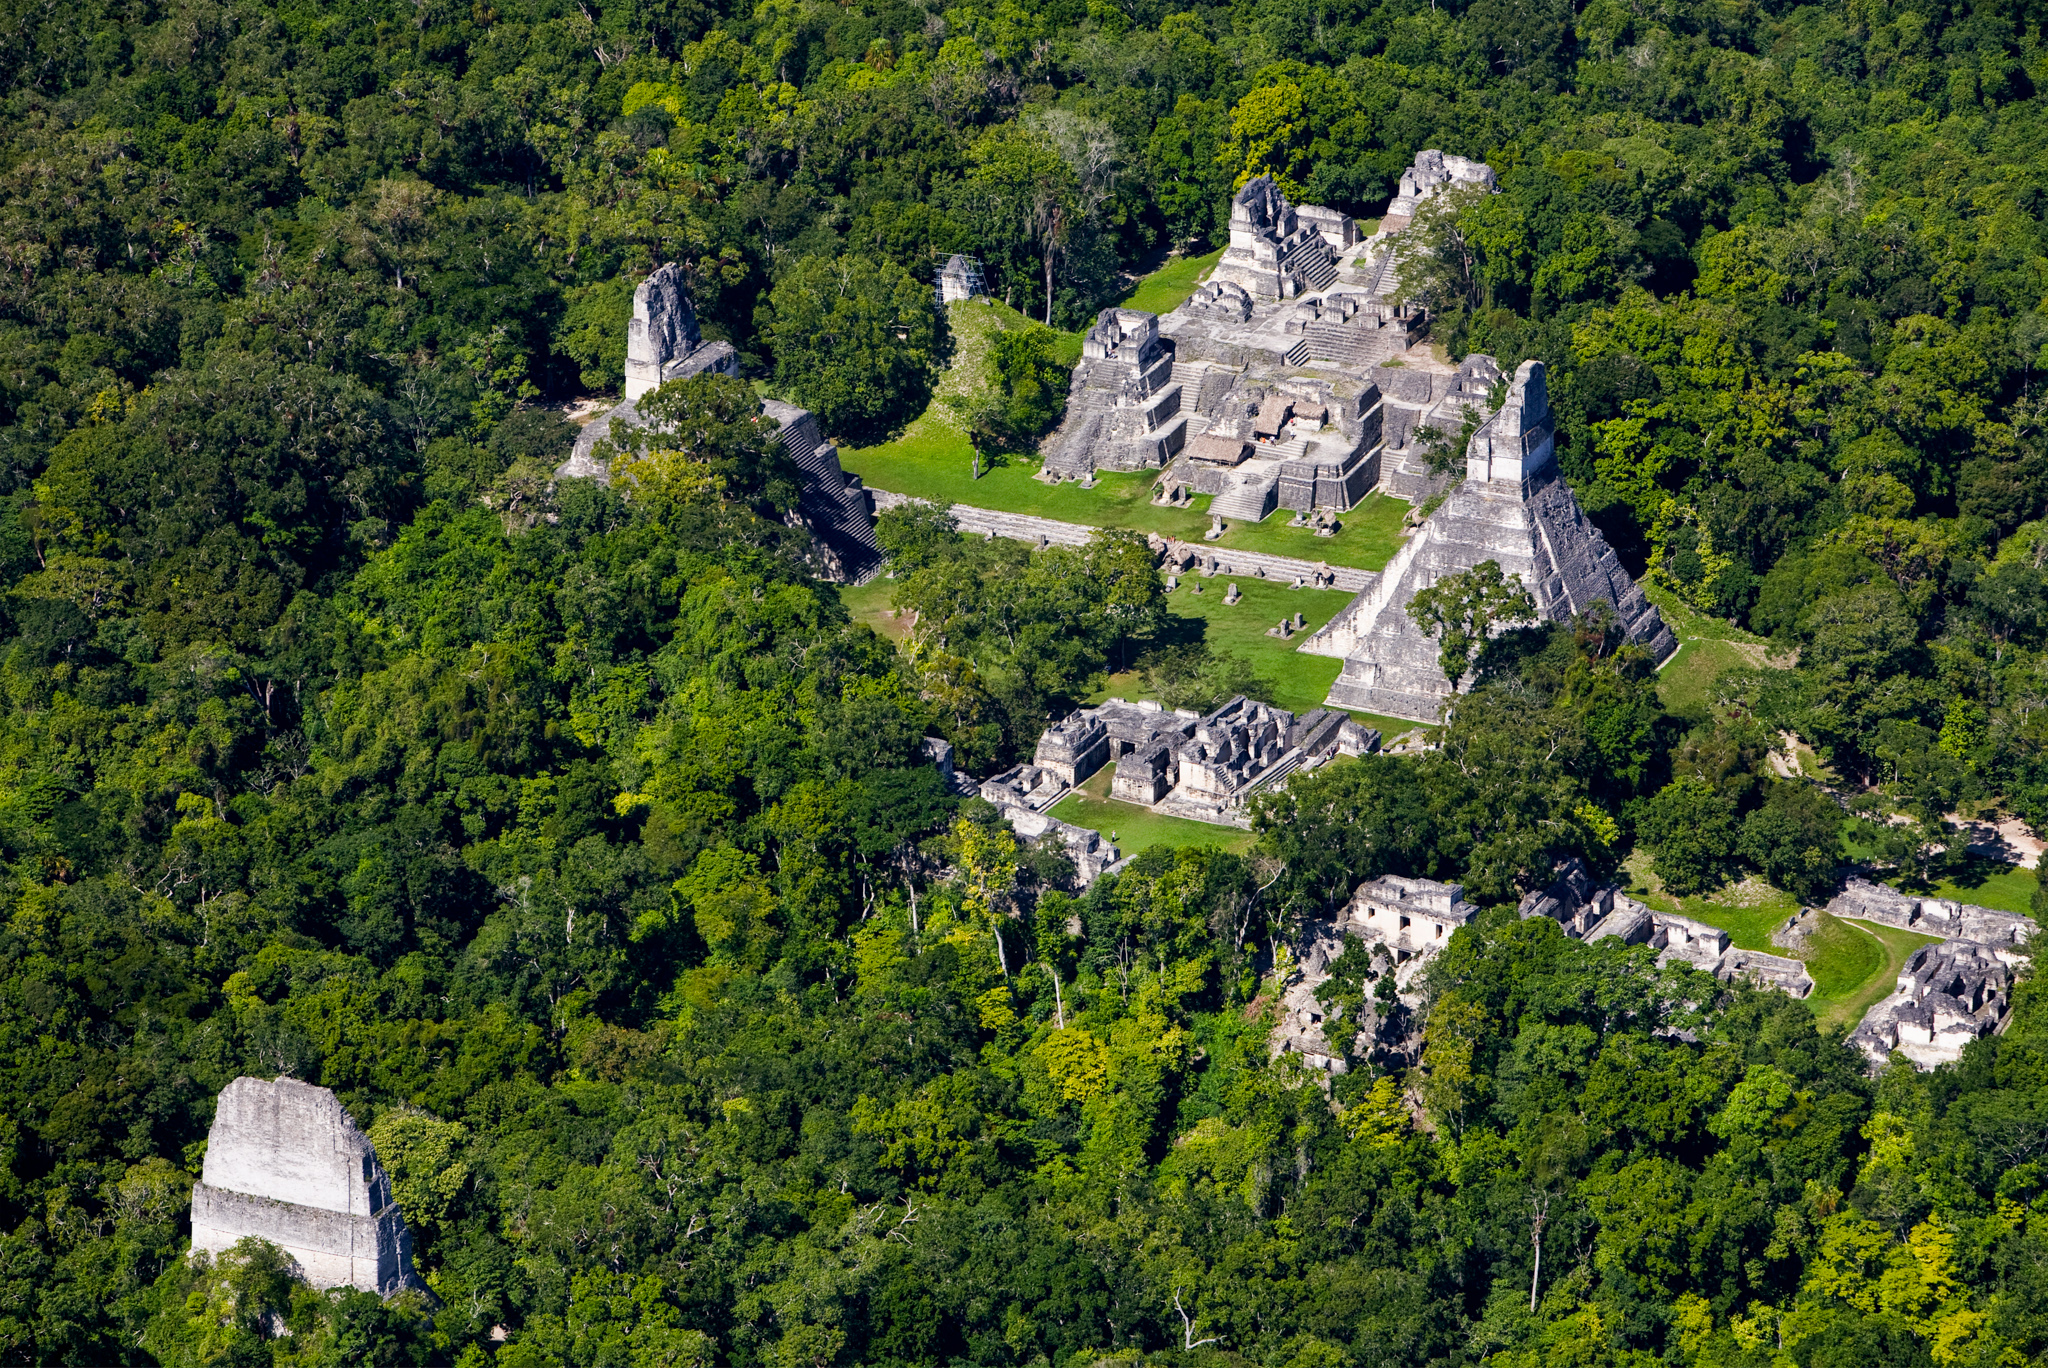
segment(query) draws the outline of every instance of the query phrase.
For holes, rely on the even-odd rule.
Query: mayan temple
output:
[[[1411,297],[1401,280],[1406,230],[1422,207],[1442,193],[1494,193],[1495,173],[1483,163],[1432,149],[1417,153],[1377,231],[1368,236],[1338,210],[1291,203],[1271,177],[1253,177],[1232,197],[1229,243],[1207,281],[1165,318],[1124,308],[1103,310],[1086,336],[1062,428],[1046,441],[1042,480],[1092,482],[1097,471],[1152,472],[1154,502],[1181,507],[1206,494],[1214,531],[1292,512],[1295,524],[1334,533],[1334,520],[1376,490],[1421,508],[1441,496],[1442,503],[1338,618],[1306,639],[1300,650],[1346,660],[1328,705],[1421,721],[1434,721],[1451,689],[1438,664],[1438,646],[1411,622],[1405,608],[1417,590],[1489,559],[1523,579],[1545,620],[1562,620],[1606,601],[1632,640],[1663,661],[1676,640],[1581,509],[1558,470],[1543,367],[1529,361],[1510,378],[1489,355],[1445,362],[1427,344],[1428,301]],[[1475,423],[1462,470],[1443,468],[1440,451]]]
[[[1307,653],[1343,657],[1345,664],[1329,695],[1330,705],[1417,720],[1434,720],[1453,687],[1439,665],[1438,643],[1416,626],[1406,608],[1416,593],[1445,577],[1493,560],[1530,590],[1541,620],[1564,621],[1603,602],[1613,608],[1626,637],[1660,661],[1676,650],[1676,639],[1583,511],[1557,468],[1552,417],[1542,362],[1526,361],[1518,368],[1502,406],[1479,426],[1468,444],[1464,479],[1401,548],[1376,581],[1300,648]]]
[[[246,1237],[257,1237],[276,1245],[292,1258],[301,1276],[315,1288],[350,1287],[387,1296],[422,1286],[411,1265],[411,1236],[371,1142],[355,1125],[330,1090],[287,1078],[267,1080],[241,1076],[221,1091],[209,1136],[202,1177],[192,1191],[192,1240],[194,1252],[225,1253]]]
[[[582,428],[569,457],[556,472],[557,478],[590,478],[609,483],[609,462],[599,458],[599,444],[647,423],[638,403],[666,383],[707,373],[739,377],[738,355],[728,341],[704,342],[681,269],[669,262],[637,285],[629,330],[623,401]],[[875,539],[873,508],[858,478],[846,474],[840,465],[837,446],[823,436],[812,413],[787,403],[767,401],[762,411],[779,425],[781,442],[800,473],[799,504],[793,519],[811,533],[813,566],[824,579],[852,583],[864,582],[880,571],[883,559]]]

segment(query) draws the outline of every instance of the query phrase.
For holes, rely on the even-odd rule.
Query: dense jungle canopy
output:
[[[2048,1360],[2048,1009],[2031,996],[1954,1070],[1873,1076],[1806,1005],[1515,920],[1513,903],[1567,854],[1609,871],[1638,849],[1679,892],[1749,872],[1821,899],[1850,857],[1938,875],[1959,803],[2048,822],[2047,8],[1924,0],[1247,0],[1172,10],[1151,0],[761,0],[0,0],[0,1357],[19,1363],[607,1365],[1726,1365],[2006,1365]],[[920,739],[941,734],[985,774],[1157,637],[1160,579],[1131,538],[1038,552],[893,519],[901,599],[945,633],[912,652],[853,622],[787,522],[796,475],[752,414],[754,380],[783,387],[849,438],[890,432],[925,406],[949,347],[943,316],[919,317],[936,252],[978,253],[997,296],[1055,330],[1077,328],[1168,252],[1213,246],[1235,185],[1268,172],[1295,198],[1373,217],[1419,148],[1488,160],[1503,192],[1427,216],[1438,343],[1550,366],[1565,472],[1622,556],[1700,614],[1770,638],[1777,654],[1678,708],[1598,621],[1503,636],[1430,756],[1335,765],[1267,804],[1250,854],[1156,847],[1093,887],[942,786]],[[332,1087],[378,1142],[438,1301],[311,1292],[263,1254],[187,1263],[187,1208],[217,1090],[245,1072]],[[1273,986],[1300,928],[1382,871],[1457,879],[1489,910],[1430,972],[1423,1068],[1321,1080],[1266,1051]],[[570,438],[560,402],[619,388],[633,284],[671,260],[748,373],[665,394],[675,439],[629,488],[549,479]],[[1040,342],[1019,343],[991,431],[1044,430],[1062,380]],[[1810,742],[1857,812],[1771,768],[1783,732]],[[1231,688],[1229,662],[1168,661],[1189,700]],[[1387,1005],[1366,965],[1331,991]]]

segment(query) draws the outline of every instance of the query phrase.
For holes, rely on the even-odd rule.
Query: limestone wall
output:
[[[319,1288],[346,1286],[389,1294],[406,1285],[411,1276],[411,1240],[397,1207],[390,1206],[377,1216],[349,1215],[214,1187],[201,1181],[193,1189],[193,1248],[218,1255],[232,1249],[241,1239],[256,1236],[278,1246],[291,1256],[308,1283]]]
[[[216,1187],[336,1213],[370,1215],[391,1204],[390,1184],[376,1165],[372,1143],[354,1124],[331,1091],[284,1077],[271,1082],[246,1077],[236,1079],[220,1094],[203,1170],[203,1181]]]
[[[220,1254],[249,1236],[268,1240],[292,1256],[306,1280],[316,1288],[349,1286],[386,1295],[419,1285],[412,1270],[410,1236],[372,1145],[329,1090],[287,1078],[268,1080],[245,1077],[234,1080],[219,1096],[202,1174],[192,1196],[193,1250]]]

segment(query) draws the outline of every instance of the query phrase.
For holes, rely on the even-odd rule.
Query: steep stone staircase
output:
[[[1309,356],[1336,362],[1359,369],[1369,368],[1387,359],[1403,349],[1401,330],[1394,328],[1370,328],[1318,320],[1308,325],[1304,340]]]
[[[850,583],[864,583],[878,572],[883,562],[867,507],[865,491],[848,479],[839,463],[837,447],[822,438],[813,414],[789,405],[770,400],[763,409],[781,425],[780,440],[803,476],[799,490],[799,508],[831,555],[838,559],[840,575]]]
[[[1285,264],[1285,268],[1298,276],[1308,290],[1317,292],[1327,289],[1338,279],[1338,266],[1334,253],[1321,238],[1312,236],[1298,247]]]
[[[1261,521],[1277,507],[1277,476],[1264,479],[1242,480],[1232,477],[1227,489],[1213,497],[1209,510],[1210,514],[1233,523],[1255,523]]]

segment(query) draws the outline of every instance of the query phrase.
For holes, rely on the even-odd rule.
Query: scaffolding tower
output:
[[[978,258],[953,252],[935,265],[934,278],[935,301],[942,307],[953,300],[968,298],[986,293],[982,266]]]

